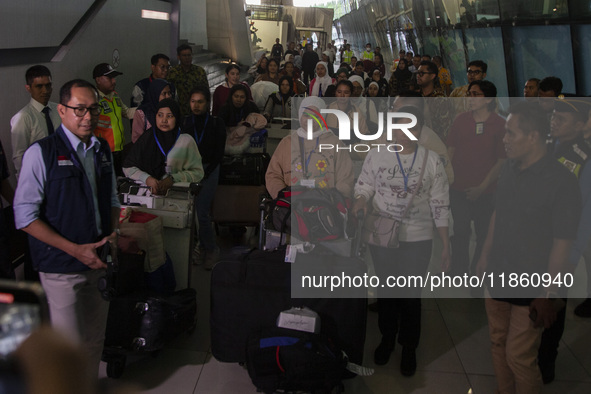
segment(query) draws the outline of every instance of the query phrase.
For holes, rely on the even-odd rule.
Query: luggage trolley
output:
[[[195,220],[194,207],[197,196],[202,184],[182,182],[174,184],[165,197],[150,195],[147,186],[135,185],[129,186],[129,192],[120,194],[122,208],[128,207],[153,214],[161,217],[163,222],[163,233],[165,249],[173,262],[175,277],[177,284],[176,290],[191,287],[191,252],[194,248],[195,236]]]
[[[191,252],[194,246],[195,226],[194,205],[201,186],[196,183],[176,183],[164,197],[150,195],[146,186],[127,183],[126,191],[120,194],[122,208],[130,207],[134,209],[162,217],[164,246],[172,261],[176,283],[176,291],[171,294],[156,294],[148,290],[138,290],[121,294],[115,292],[110,306],[105,345],[101,359],[107,363],[107,377],[118,378],[124,373],[127,354],[134,351],[145,352],[157,352],[170,340],[182,332],[191,332],[196,326],[196,292],[191,287]],[[125,276],[125,270],[119,262],[119,271],[114,274]],[[125,322],[118,320],[123,316]],[[115,276],[116,282],[120,279]]]

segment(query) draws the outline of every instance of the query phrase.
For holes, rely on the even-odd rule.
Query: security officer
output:
[[[96,66],[93,71],[93,75],[99,94],[99,105],[101,109],[97,126],[94,133],[98,137],[104,138],[109,144],[112,153],[115,170],[117,175],[123,176],[121,168],[123,158],[122,154],[125,143],[123,122],[122,117],[133,119],[136,108],[128,108],[122,101],[115,90],[116,84],[116,77],[123,74],[115,70],[108,63],[101,63]]]

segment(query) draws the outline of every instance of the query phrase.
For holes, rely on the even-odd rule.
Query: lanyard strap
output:
[[[417,146],[414,153],[413,158],[411,165],[411,166],[406,174],[404,170],[398,153],[397,151],[396,154],[397,159],[400,169],[400,171],[403,177],[404,183],[404,191],[406,192],[408,189],[408,179],[414,165],[415,160],[417,155],[418,147],[419,146]]]
[[[305,158],[304,140],[302,137],[298,137],[299,141],[302,164],[304,165],[304,176],[307,180],[308,176],[308,168],[311,157],[315,150],[319,145],[319,137],[317,137],[316,141],[316,145],[314,149],[311,151],[306,159]]]
[[[164,150],[156,135],[155,130],[154,128],[153,131],[153,135],[158,146],[160,150],[164,156],[166,158],[171,149],[174,147],[174,143],[173,146],[166,152],[164,152]],[[177,132],[177,135],[175,139],[175,144],[178,139],[180,135],[180,127]]]
[[[197,133],[196,126],[195,117],[196,116],[192,115],[194,126],[194,136],[198,146],[201,142],[205,133],[205,131],[209,118],[209,113],[207,113],[206,118],[201,135],[199,138]]]

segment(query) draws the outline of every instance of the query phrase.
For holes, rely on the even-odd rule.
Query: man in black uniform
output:
[[[582,189],[591,182],[591,167],[585,165],[591,157],[591,147],[585,140],[583,136],[583,130],[587,121],[589,107],[587,103],[581,99],[555,99],[554,104],[554,109],[551,119],[551,126],[550,135],[552,139],[551,152],[555,158],[578,178]],[[555,376],[555,362],[558,352],[559,343],[564,331],[566,311],[566,302],[564,306],[558,313],[556,322],[543,333],[538,355],[538,361],[544,384],[552,382]],[[587,229],[587,223],[591,221],[591,217],[582,215],[578,233],[569,259],[574,269],[587,245],[591,235]],[[585,260],[589,274],[591,261]],[[590,198],[583,193],[583,206],[590,202],[585,201],[585,197]],[[589,301],[585,301],[580,309],[584,309]]]

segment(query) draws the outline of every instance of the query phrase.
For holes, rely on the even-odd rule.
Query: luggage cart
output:
[[[128,207],[160,216],[163,220],[163,234],[165,249],[172,259],[177,291],[169,295],[155,295],[148,291],[135,292],[124,294],[113,294],[107,324],[106,341],[101,359],[107,363],[107,376],[111,378],[119,378],[124,372],[127,354],[131,352],[143,352],[155,354],[171,339],[182,332],[192,332],[196,326],[196,292],[191,287],[191,252],[194,246],[195,224],[194,206],[201,184],[177,183],[169,191],[165,197],[151,196],[145,186],[133,185],[124,193],[120,193],[122,208]],[[124,274],[119,266],[119,274]]]

